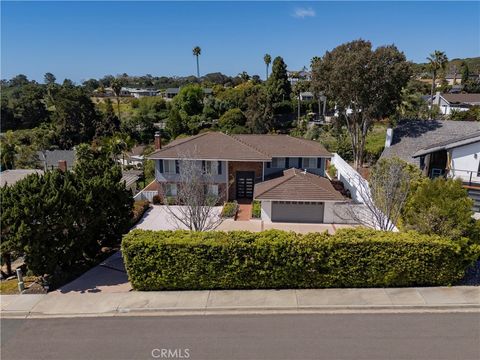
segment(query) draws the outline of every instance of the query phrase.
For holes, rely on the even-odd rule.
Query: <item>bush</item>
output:
[[[261,218],[261,202],[257,200],[254,200],[252,206],[252,217],[255,218]]]
[[[134,288],[138,290],[289,288],[375,287],[397,286],[446,285],[454,283],[464,275],[465,269],[480,252],[477,245],[467,246],[436,236],[421,235],[414,232],[401,233],[385,232],[359,228],[339,230],[334,236],[322,233],[299,234],[274,230],[255,233],[241,231],[223,232],[155,231],[134,230],[124,237],[122,249],[129,278]]]
[[[152,203],[155,205],[160,205],[162,203],[161,198],[159,195],[154,195],[152,199]]]
[[[238,205],[237,201],[232,201],[234,202],[226,202],[222,210],[222,217],[229,218],[235,217],[236,214],[238,210]]]
[[[142,200],[138,201],[135,201],[133,205],[133,214],[131,224],[132,222],[132,226],[136,224],[143,216],[144,213],[148,210],[150,206],[150,202],[147,200]]]
[[[336,178],[337,174],[337,170],[334,164],[329,164],[327,170],[328,175],[332,178]]]

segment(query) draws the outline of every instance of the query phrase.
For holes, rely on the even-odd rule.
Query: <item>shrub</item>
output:
[[[237,201],[232,201],[234,202],[226,202],[222,210],[222,217],[229,218],[235,217],[236,214],[238,210],[238,205]]]
[[[160,205],[162,203],[161,198],[159,195],[154,195],[152,199],[152,203],[155,205]]]
[[[254,200],[252,206],[252,217],[255,218],[261,218],[261,202],[257,200]]]
[[[385,232],[359,228],[339,230],[334,236],[322,233],[299,234],[274,230],[255,233],[240,231],[225,232],[153,231],[134,230],[124,237],[122,248],[129,279],[136,290],[285,288],[375,287],[433,285],[449,285],[460,279],[464,275],[465,269],[480,252],[478,246],[467,246],[436,236],[421,235],[414,232],[401,233]]]
[[[337,170],[334,164],[329,164],[327,170],[328,175],[332,178],[336,178],[337,174]]]
[[[136,224],[143,216],[144,213],[148,210],[150,206],[150,202],[147,200],[142,200],[138,201],[135,201],[133,205],[133,214],[131,224],[132,222],[132,226]]]

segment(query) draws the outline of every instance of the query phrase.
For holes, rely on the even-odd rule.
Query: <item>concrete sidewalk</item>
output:
[[[413,311],[469,311],[480,312],[480,287],[457,286],[459,287],[345,289],[268,290],[191,291],[139,292],[134,291],[126,293],[69,293],[65,294],[54,292],[44,295],[4,295],[0,296],[2,317],[69,317],[153,314],[161,315],[233,313],[283,313],[354,311],[392,311],[396,312]]]

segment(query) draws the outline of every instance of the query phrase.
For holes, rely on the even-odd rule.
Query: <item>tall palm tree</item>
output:
[[[122,87],[122,83],[120,79],[116,78],[111,83],[111,87],[113,91],[115,94],[117,102],[117,107],[119,121],[121,119],[120,108],[120,100],[119,100],[121,92]]]
[[[271,56],[269,54],[265,54],[263,60],[264,58],[264,61],[266,65],[266,81],[268,78],[268,74],[269,66],[271,62]]]
[[[436,84],[436,80],[437,74],[439,70],[444,70],[448,62],[448,58],[444,52],[437,50],[435,50],[427,59],[429,63],[428,65],[432,73],[432,83],[431,90],[430,105],[431,113],[433,113],[433,98]],[[430,115],[430,120],[432,117]]]
[[[199,57],[201,54],[201,48],[199,46],[195,46],[192,51],[193,51],[193,55],[196,56],[197,72],[197,78],[201,77],[200,76],[199,67]]]

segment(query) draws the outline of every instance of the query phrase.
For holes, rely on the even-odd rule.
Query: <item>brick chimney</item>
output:
[[[65,160],[59,160],[58,163],[58,169],[62,171],[62,172],[66,172],[67,170],[67,161]]]
[[[162,145],[161,143],[161,139],[160,132],[155,132],[154,142],[155,146],[155,150],[157,150],[161,149]]]

